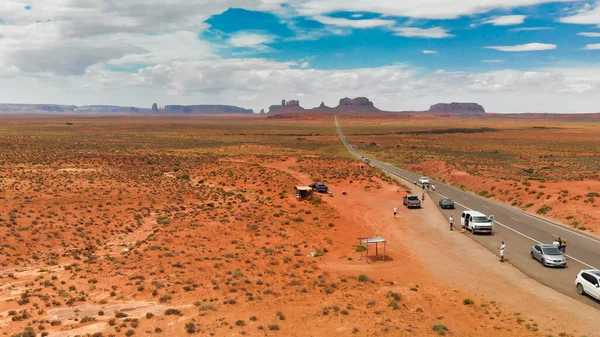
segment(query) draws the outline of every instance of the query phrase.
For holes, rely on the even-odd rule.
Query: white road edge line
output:
[[[541,244],[542,242],[531,237],[514,229],[495,220],[494,219],[494,223],[495,223],[518,234],[536,243]],[[592,269],[599,269],[582,261],[570,255],[566,254],[565,256],[582,264]],[[457,202],[455,202],[455,203],[468,210],[472,210],[471,209]],[[437,193],[442,197],[447,198],[441,194]]]

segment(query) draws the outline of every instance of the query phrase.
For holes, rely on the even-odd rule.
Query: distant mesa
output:
[[[327,107],[323,101],[318,107],[310,109],[303,108],[298,100],[293,100],[287,101],[283,100],[281,105],[273,105],[269,107],[269,114],[297,113],[304,112],[310,113],[321,112],[379,112],[380,110],[373,105],[375,104],[365,97],[352,98],[341,98],[337,107]]]
[[[158,113],[159,111],[157,103],[153,103],[152,107],[151,109],[152,113]]]
[[[476,103],[463,103],[453,102],[451,103],[441,103],[432,105],[428,111],[430,113],[439,114],[462,115],[483,115],[486,113],[484,107]]]
[[[364,97],[360,97],[352,99],[348,98],[344,98],[340,100],[338,107],[333,108],[334,112],[379,112],[380,110],[374,106],[373,102],[371,102],[368,98]]]
[[[224,114],[252,114],[255,112],[251,109],[247,109],[235,106],[223,105],[191,105],[187,106],[181,105],[166,105],[162,112],[165,114],[188,114],[201,115]]]

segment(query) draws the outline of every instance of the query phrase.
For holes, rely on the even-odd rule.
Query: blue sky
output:
[[[454,36],[446,38],[420,38],[397,36],[387,27],[364,29],[346,29],[338,35],[332,33],[315,40],[293,41],[297,34],[295,29],[322,30],[328,26],[308,17],[292,18],[294,28],[290,30],[290,22],[274,14],[240,9],[230,9],[207,20],[211,27],[202,34],[201,38],[216,42],[225,36],[243,32],[275,36],[272,41],[264,44],[269,50],[257,49],[251,50],[250,55],[271,58],[280,61],[286,61],[310,58],[310,65],[319,69],[351,69],[361,67],[377,67],[398,63],[408,64],[428,70],[444,69],[452,71],[482,71],[507,67],[518,69],[539,68],[557,64],[566,65],[570,64],[597,63],[600,58],[600,52],[581,49],[598,39],[577,35],[579,33],[600,30],[596,27],[567,24],[559,21],[566,8],[574,4],[551,3],[534,6],[523,7],[512,10],[496,10],[480,14],[442,20],[384,16],[380,14],[339,12],[329,13],[329,17],[357,20],[368,19],[380,19],[396,21],[400,25],[416,26],[421,28],[442,27]],[[488,46],[508,46],[532,43],[556,44],[558,48],[541,53],[537,51],[510,53],[484,48]],[[525,15],[524,23],[502,26],[483,23],[492,18],[510,15]],[[224,57],[234,57],[248,48],[227,48],[218,53]],[[434,50],[437,54],[423,54],[423,50]],[[362,16],[354,19],[353,14]]]
[[[307,108],[323,102],[335,106],[341,97],[368,96],[379,107],[388,110],[421,110],[436,102],[457,101],[476,101],[495,112],[588,112],[600,110],[596,97],[600,97],[600,0],[572,1],[533,0],[430,0],[408,1],[367,0],[207,0],[200,2],[184,0],[130,0],[123,2],[104,0],[83,0],[76,2],[57,0],[6,0],[0,10],[0,102],[82,104],[110,104],[148,106],[154,101],[160,104],[232,104],[259,110],[286,99],[297,99]]]

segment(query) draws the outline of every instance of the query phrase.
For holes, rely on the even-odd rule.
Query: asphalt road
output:
[[[447,219],[451,214],[455,220],[455,226],[460,227],[460,216],[463,210],[474,210],[489,215],[494,215],[495,220],[494,231],[492,235],[474,235],[469,232],[464,233],[497,255],[502,240],[506,243],[505,259],[517,268],[537,281],[571,297],[600,309],[600,302],[586,296],[581,296],[577,294],[574,283],[577,273],[583,269],[600,269],[600,239],[591,236],[518,209],[459,189],[430,178],[430,182],[436,186],[436,191],[426,191],[425,203],[433,202],[437,204],[440,198],[444,197],[454,200],[456,208],[452,210],[440,210]],[[568,262],[566,268],[554,268],[544,267],[530,256],[531,246],[537,243],[551,243],[558,236],[567,240],[567,258]],[[373,166],[411,182],[416,182],[421,175],[369,157]],[[336,125],[341,140],[351,153],[358,158],[362,156],[358,149],[346,141],[336,117]]]

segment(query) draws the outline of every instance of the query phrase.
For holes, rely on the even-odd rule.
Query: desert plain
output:
[[[447,230],[447,223],[435,204],[424,202],[422,213],[404,210],[401,197],[415,187],[408,182],[398,181],[351,157],[338,138],[332,115],[283,120],[254,117],[3,117],[0,122],[0,333],[7,336],[435,336],[593,336],[600,328],[598,308],[583,304],[535,282],[465,236]],[[595,120],[389,116],[360,117],[338,116],[348,140],[370,156],[422,173],[480,195],[554,219],[576,230],[596,235],[600,231],[599,198],[599,122]],[[307,200],[296,200],[293,187],[318,180],[325,182],[333,192]],[[386,236],[386,258],[365,255],[357,237]],[[393,207],[400,209],[397,218],[392,215]]]

